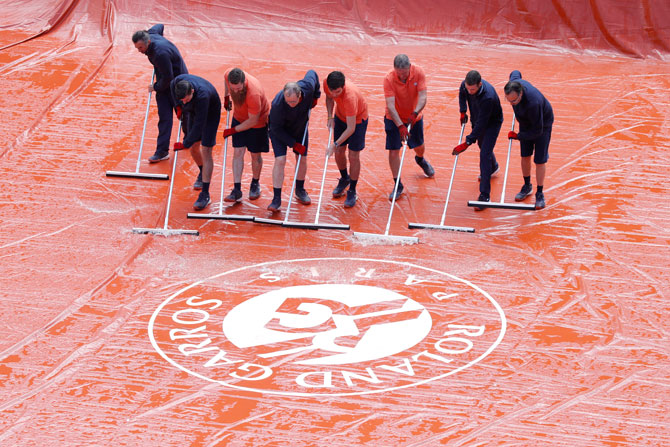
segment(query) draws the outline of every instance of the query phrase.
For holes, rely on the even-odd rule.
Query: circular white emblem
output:
[[[352,258],[319,258],[267,262],[222,273],[184,288],[163,302],[154,313],[149,324],[149,335],[156,350],[173,365],[193,375],[234,388],[257,392],[290,395],[347,395],[375,393],[417,385],[451,375],[482,360],[499,344],[505,334],[506,320],[501,308],[487,293],[469,282],[446,273],[402,262]]]

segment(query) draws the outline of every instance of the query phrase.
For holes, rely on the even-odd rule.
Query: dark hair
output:
[[[175,96],[178,101],[182,99],[193,91],[193,88],[189,81],[185,80],[180,80],[175,86]]]
[[[504,87],[504,92],[507,96],[508,95],[513,92],[517,93],[518,95],[522,93],[523,88],[521,84],[517,81],[516,80],[514,81],[509,81]]]
[[[410,63],[409,57],[405,54],[399,54],[395,56],[394,61],[394,68],[402,69],[409,68],[411,64]]]
[[[332,71],[327,77],[326,81],[328,88],[332,91],[345,86],[345,77],[343,73],[339,71]]]
[[[150,38],[149,33],[145,30],[140,30],[135,32],[132,36],[132,43],[136,43],[141,40],[145,43],[147,43],[148,42]]]
[[[228,79],[229,83],[234,84],[239,84],[244,82],[245,80],[245,75],[243,71],[241,69],[237,68],[233,68],[229,73],[228,75]]]
[[[472,86],[474,85],[478,85],[481,81],[481,76],[479,72],[475,70],[470,70],[466,75],[465,79],[465,83]]]

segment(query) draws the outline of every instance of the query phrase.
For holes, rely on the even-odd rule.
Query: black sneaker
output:
[[[348,176],[345,180],[345,178],[340,178],[336,187],[333,191],[332,194],[334,198],[340,197],[343,195],[347,187],[348,187],[350,183],[350,179]]]
[[[202,191],[201,191],[196,202],[192,205],[195,210],[201,210],[208,206],[210,202],[210,196],[208,192]]]
[[[395,197],[396,202],[400,197],[404,190],[404,185],[400,182],[399,182]],[[393,201],[393,191],[391,191],[391,192],[389,195],[389,200]]]
[[[259,198],[261,194],[261,188],[259,183],[257,182],[252,182],[250,186],[249,193],[249,199],[251,200],[255,200]]]
[[[308,194],[305,189],[301,188],[297,189],[296,188],[295,194],[296,200],[300,203],[304,205],[309,205],[311,204],[311,200]]]
[[[346,208],[350,208],[354,206],[355,205],[357,200],[357,196],[356,191],[348,190],[347,192],[346,199],[344,203],[344,207]]]
[[[537,194],[536,192],[535,203],[535,209],[537,210],[542,209],[546,206],[545,203],[544,195],[542,192],[538,192]]]
[[[483,194],[480,194],[478,200],[480,202],[489,202],[490,200],[491,199],[487,196]],[[476,211],[481,211],[485,209],[484,207],[475,206],[474,209]]]
[[[225,203],[226,202],[240,202],[242,199],[242,194],[241,190],[235,189],[233,189],[229,195],[224,198]]]
[[[415,155],[415,160],[419,166],[423,169],[424,173],[427,177],[431,178],[433,177],[435,173],[434,169],[428,161],[424,158],[419,161],[419,157]]]
[[[492,177],[498,173],[500,169],[499,165],[500,164],[496,163],[493,168],[491,176]],[[478,181],[481,181],[481,175],[482,174],[478,175]]]
[[[279,197],[274,197],[272,201],[268,206],[267,209],[273,212],[277,212],[280,210],[281,204],[281,198]]]
[[[147,159],[151,163],[156,163],[165,160],[169,159],[169,151],[159,151],[157,150],[152,156]]]
[[[496,163],[493,168],[492,174],[491,175],[493,176],[497,174],[499,172],[500,168],[499,164],[497,163]]]
[[[515,201],[522,201],[531,194],[533,190],[532,188],[532,184],[528,184],[528,185],[524,184],[521,189],[519,193],[517,193],[515,197]]]
[[[196,190],[202,190],[203,186],[202,175],[202,173],[200,172],[197,177],[193,185],[193,189]]]

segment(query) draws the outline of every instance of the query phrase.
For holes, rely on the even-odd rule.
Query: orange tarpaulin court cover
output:
[[[0,4],[0,73],[3,96],[0,211],[0,446],[540,446],[670,446],[670,276],[669,98],[670,2],[596,0],[330,1],[248,1],[8,0]],[[134,32],[164,23],[164,36],[178,47],[191,73],[210,81],[223,97],[225,71],[236,66],[260,81],[268,100],[312,68],[322,82],[336,69],[357,86],[368,105],[369,117],[354,208],[332,194],[340,176],[334,158],[325,159],[329,136],[325,97],[311,111],[305,187],[313,203],[288,203],[295,175],[296,157],[287,156],[280,212],[266,210],[273,196],[273,150],[262,155],[260,199],[247,200],[252,173],[249,154],[244,157],[241,203],[223,202],[233,186],[233,143],[221,136],[228,116],[224,109],[213,150],[212,203],[201,212],[220,216],[192,220],[197,166],[186,149],[150,165],[158,134],[156,96],[148,93],[153,67],[130,40]],[[385,147],[383,79],[401,52],[426,73],[427,103],[422,115],[426,157],[436,172],[428,178],[408,148],[402,167],[403,192],[390,214],[394,181]],[[523,184],[519,142],[507,139],[514,113],[502,90],[515,69],[550,101],[555,115],[544,184],[545,209],[533,210],[534,195],[519,203],[513,198]],[[501,98],[504,121],[494,149],[501,170],[491,178],[491,202],[530,205],[527,209],[489,208],[477,212],[467,203],[479,198],[479,148],[475,144],[456,158],[451,153],[461,134],[458,88],[469,70],[477,70]],[[335,227],[315,230],[254,222],[254,217]],[[107,176],[108,171],[149,174],[132,177]],[[170,144],[178,140],[176,119]],[[534,163],[530,182],[537,186]]]

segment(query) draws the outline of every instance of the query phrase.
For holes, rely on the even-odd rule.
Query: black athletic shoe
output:
[[[233,189],[229,195],[224,198],[225,203],[226,202],[240,202],[242,199],[242,194],[241,190]]]
[[[425,175],[430,178],[434,176],[435,172],[434,169],[428,161],[424,158],[419,161],[419,157],[415,155],[415,160],[419,166],[423,169]]]
[[[201,210],[208,206],[210,202],[210,196],[208,192],[201,191],[196,202],[192,205],[195,210]]]
[[[546,206],[545,203],[544,195],[542,192],[538,192],[537,194],[536,192],[535,203],[535,209],[537,210],[542,209]]]
[[[344,203],[344,207],[346,208],[350,208],[354,206],[355,205],[357,200],[357,196],[356,191],[349,190],[347,193],[346,199]]]
[[[202,175],[202,173],[199,173],[193,185],[193,189],[196,190],[202,190],[203,186]]]
[[[157,150],[152,156],[147,159],[151,163],[156,163],[165,160],[169,159],[169,151],[159,151]]]
[[[261,194],[261,188],[259,183],[254,183],[252,182],[250,186],[249,193],[249,199],[251,200],[255,200],[259,198]]]
[[[400,182],[399,182],[395,197],[396,202],[400,197],[404,190],[404,185]],[[393,191],[391,191],[391,192],[389,195],[389,200],[393,201]]]
[[[274,197],[272,201],[268,206],[267,209],[273,212],[277,212],[280,210],[281,204],[281,198],[279,197]]]
[[[308,194],[305,189],[301,188],[300,189],[296,189],[295,194],[296,200],[300,203],[304,205],[308,205],[311,204],[311,200]]]
[[[515,201],[522,201],[531,194],[533,190],[532,185],[533,184],[527,184],[529,185],[524,184],[521,189],[519,193],[517,193],[515,197]]]
[[[336,187],[333,191],[332,193],[333,197],[337,198],[342,196],[349,185],[350,183],[350,179],[348,176],[345,180],[345,178],[340,178]]]
[[[500,168],[498,163],[496,163],[493,168],[491,176],[492,177],[494,176],[499,172]],[[481,181],[481,175],[478,175],[478,180]]]
[[[491,198],[483,194],[480,194],[478,200],[480,202],[489,202]],[[475,206],[474,209],[476,211],[481,211],[485,209],[484,207]]]

